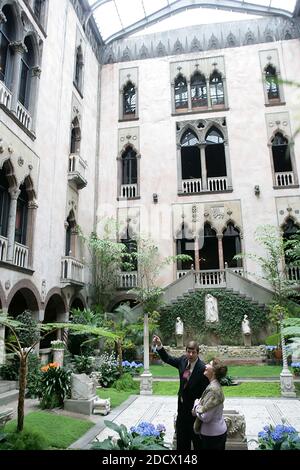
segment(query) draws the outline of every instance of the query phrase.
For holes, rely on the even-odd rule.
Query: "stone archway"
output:
[[[7,302],[8,306],[8,314],[13,317],[15,317],[22,313],[26,310],[30,310],[32,312],[33,318],[38,321],[39,319],[39,315],[40,307],[39,302],[34,292],[30,288],[26,287],[21,287],[14,292],[12,291],[10,294]]]
[[[47,323],[66,322],[68,319],[68,313],[66,309],[64,300],[59,294],[55,293],[48,299],[45,307],[43,323]],[[43,339],[41,340],[40,345],[41,348],[49,348],[51,341],[57,339],[61,339],[62,333],[60,329],[49,334]]]
[[[75,309],[84,310],[86,307],[84,300],[81,296],[75,296],[70,302],[70,310]]]

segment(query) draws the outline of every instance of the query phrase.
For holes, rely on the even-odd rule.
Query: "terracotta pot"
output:
[[[282,359],[282,349],[280,348],[278,348],[274,350],[274,357],[277,359]]]

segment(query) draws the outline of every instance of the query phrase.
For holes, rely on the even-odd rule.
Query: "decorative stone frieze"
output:
[[[275,198],[277,213],[278,225],[283,226],[288,218],[292,218],[296,224],[300,225],[300,196],[286,196],[282,197]]]
[[[104,46],[102,50],[102,63],[106,64],[115,62],[144,59],[159,57],[170,55],[181,55],[193,52],[230,48],[283,40],[295,39],[300,37],[299,18],[290,19],[277,17],[271,18],[269,17],[252,20],[241,21],[234,23],[230,22],[224,23],[219,23],[217,32],[214,25],[202,25],[192,26],[188,28],[181,28],[176,30],[117,40],[108,45]],[[71,1],[75,4],[75,0]]]
[[[139,152],[140,148],[139,135],[139,128],[137,127],[132,127],[134,128],[129,128],[119,129],[118,134],[118,150],[119,156],[128,144],[129,144],[133,146],[135,150]]]

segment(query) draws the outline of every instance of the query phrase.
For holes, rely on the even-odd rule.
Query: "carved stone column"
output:
[[[144,311],[144,371],[141,375],[140,388],[140,394],[143,395],[152,395],[152,373],[150,372],[149,365],[149,326],[148,313]]]
[[[199,149],[200,147],[201,170],[202,188],[202,190],[206,191],[207,189],[207,174],[206,165],[205,150],[205,146],[204,144],[200,144]]]
[[[175,85],[174,81],[172,82],[171,83],[171,106],[172,114],[175,114]]]
[[[15,115],[17,111],[17,106],[19,91],[21,75],[21,63],[22,55],[28,51],[24,43],[20,41],[10,43],[10,46],[14,53],[13,69],[11,91],[12,93],[11,110]]]
[[[124,117],[123,100],[124,98],[124,90],[122,87],[119,92],[119,120],[122,120]]]
[[[27,226],[26,241],[26,245],[27,245],[29,250],[28,257],[28,267],[32,268],[33,264],[33,248],[34,244],[35,224],[36,216],[38,205],[36,201],[37,200],[33,200],[29,202],[28,207],[28,221]]]
[[[211,102],[210,89],[210,78],[208,77],[206,77],[206,81],[207,93],[207,102],[208,108],[211,108],[212,106]]]
[[[222,243],[223,237],[222,233],[217,235],[218,243],[218,247],[219,265],[219,269],[222,270],[224,269],[224,262],[223,245]]]
[[[181,152],[181,147],[180,143],[178,143],[176,153],[177,151],[177,166],[178,184],[178,193],[182,193],[183,192],[182,187],[182,171]]]
[[[191,111],[192,109],[191,92],[191,84],[189,79],[187,82],[187,86],[188,102],[188,110]]]
[[[231,164],[230,160],[228,143],[225,139],[224,144],[225,159],[226,165],[227,183],[227,189],[232,189],[232,181],[231,168]]]
[[[11,198],[10,205],[8,223],[7,237],[8,241],[7,257],[7,261],[12,262],[13,262],[14,249],[15,233],[16,218],[17,202],[18,197],[20,193],[20,189],[13,187],[15,188],[9,188],[9,193]]]
[[[30,130],[35,133],[36,127],[37,104],[37,101],[39,86],[41,72],[41,68],[38,66],[32,68],[31,87],[30,100],[29,107],[29,111],[31,115],[31,126]]]
[[[196,272],[200,271],[200,265],[199,248],[199,238],[196,236],[194,240],[194,249],[195,257],[194,255],[195,266],[195,270]]]

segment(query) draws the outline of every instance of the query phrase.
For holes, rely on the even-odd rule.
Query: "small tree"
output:
[[[103,328],[93,327],[86,325],[63,323],[46,324],[36,323],[36,328],[35,333],[38,332],[38,335],[32,337],[31,340],[27,336],[26,348],[20,339],[28,327],[21,322],[13,319],[6,314],[0,311],[0,325],[1,325],[9,329],[11,334],[11,339],[5,342],[7,348],[18,356],[20,362],[19,375],[19,389],[18,406],[17,427],[17,431],[20,432],[23,430],[24,422],[24,406],[27,376],[27,369],[28,357],[31,352],[39,342],[41,338],[40,333],[44,331],[43,337],[45,337],[49,334],[58,329],[65,328],[85,334],[92,334],[99,336],[110,337],[114,339],[117,336]]]
[[[158,277],[161,271],[165,266],[177,261],[188,261],[193,259],[188,255],[178,255],[161,258],[158,248],[152,240],[140,238],[137,242],[137,252],[132,253],[132,257],[136,259],[138,267],[138,286],[130,291],[136,295],[138,301],[142,304],[144,312],[150,313],[157,309],[161,301],[161,296],[163,292],[163,289],[157,285]]]
[[[265,249],[266,255],[262,256],[249,253],[236,255],[234,259],[239,259],[245,257],[255,260],[261,266],[263,274],[258,277],[267,281],[271,287],[274,294],[274,300],[270,306],[270,321],[278,328],[280,315],[288,316],[288,303],[290,296],[296,292],[298,286],[296,281],[288,279],[283,268],[286,251],[286,247],[289,247],[289,255],[294,256],[299,245],[294,245],[289,241],[285,240],[277,227],[270,225],[264,225],[258,227],[255,233],[255,240]]]
[[[119,281],[119,276],[121,269],[129,270],[132,266],[130,262],[131,257],[128,253],[125,245],[116,241],[117,226],[115,221],[111,218],[104,222],[102,238],[98,237],[96,233],[92,233],[89,237],[85,237],[80,230],[81,237],[88,247],[91,257],[91,266],[93,277],[94,299],[96,304],[101,308],[102,312],[106,311],[115,294],[116,289]]]

